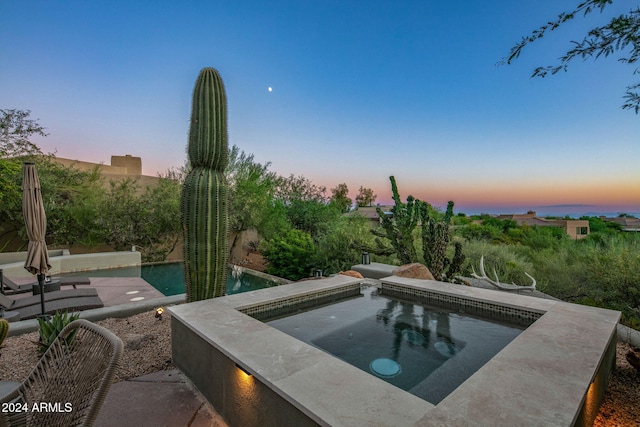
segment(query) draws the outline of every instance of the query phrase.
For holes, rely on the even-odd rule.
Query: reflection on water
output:
[[[266,322],[271,326],[319,348],[348,363],[383,380],[430,402],[436,404],[471,375],[520,333],[522,328],[470,316],[445,308],[416,304],[379,294],[375,288],[362,288],[362,296]]]
[[[428,350],[432,335],[436,338],[433,346],[438,353],[444,357],[449,358],[455,355],[464,348],[464,343],[460,341],[456,342],[451,335],[450,318],[448,313],[427,311],[421,306],[410,303],[389,299],[384,308],[377,311],[376,320],[392,330],[394,335],[393,344],[393,360],[398,361],[403,342],[410,346],[420,346]]]
[[[184,266],[183,262],[173,262],[169,263],[150,264],[146,265],[79,272],[63,274],[62,276],[114,277],[140,277],[150,284],[166,296],[176,295],[185,293]],[[243,273],[241,267],[234,265],[228,270],[226,288],[226,294],[233,294],[255,290],[277,285],[277,283],[271,281],[252,274]]]

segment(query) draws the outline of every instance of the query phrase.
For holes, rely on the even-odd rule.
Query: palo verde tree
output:
[[[340,212],[344,213],[348,212],[351,208],[352,204],[352,199],[348,197],[348,187],[346,183],[342,183],[331,189],[332,195],[330,199],[330,203],[334,205]]]
[[[371,188],[366,188],[361,186],[358,194],[355,199],[358,207],[372,206],[378,196],[373,193],[373,191]]]
[[[31,112],[27,110],[9,109],[0,109],[0,225],[13,221],[22,221],[21,208],[22,193],[19,183],[22,171],[22,161],[26,158],[31,158],[42,153],[39,147],[31,141],[33,136],[46,136],[45,129],[35,120],[29,118]]]
[[[275,172],[269,171],[270,162],[262,164],[255,161],[253,154],[247,154],[234,145],[229,149],[229,160],[225,173],[228,185],[229,229],[233,237],[230,252],[232,252],[238,241],[240,235],[244,230],[255,229],[262,238],[271,238],[277,229],[282,228],[281,224],[285,222],[284,214],[280,215],[273,203],[274,196],[278,182],[278,177]]]
[[[607,24],[593,28],[587,34],[582,41],[573,41],[573,47],[562,56],[558,65],[536,67],[532,75],[534,77],[545,77],[550,74],[555,74],[561,71],[566,71],[569,63],[575,59],[581,59],[607,57],[619,54],[618,61],[625,64],[635,65],[640,58],[640,9],[637,5],[628,12],[612,17]],[[540,39],[549,32],[557,29],[564,24],[580,15],[585,17],[595,11],[604,12],[607,6],[612,4],[614,0],[584,0],[573,10],[569,12],[563,12],[554,20],[547,23],[523,38],[519,43],[512,47],[509,56],[502,60],[508,64],[519,57],[525,46]],[[640,111],[640,82],[627,86],[622,108],[635,110],[636,114]],[[640,74],[640,68],[635,68],[633,74]]]
[[[186,294],[188,302],[196,301],[224,295],[226,290],[226,277],[228,253],[227,190],[224,173],[228,160],[227,104],[224,86],[218,71],[212,68],[204,68],[200,72],[193,91],[191,122],[187,151],[190,171],[185,179],[182,192],[182,219],[184,234],[184,259]]]
[[[41,149],[30,140],[35,135],[46,136],[45,129],[35,120],[29,118],[31,110],[5,109],[0,109],[0,158],[6,158],[38,155],[42,154]]]
[[[456,243],[453,258],[449,259],[446,255],[450,237],[449,227],[453,216],[453,202],[449,202],[443,218],[438,219],[430,213],[431,206],[427,203],[408,195],[406,204],[402,202],[397,188],[395,178],[390,176],[394,205],[391,209],[391,216],[387,216],[378,206],[376,210],[382,221],[380,228],[374,228],[370,230],[376,237],[376,246],[360,244],[353,244],[359,249],[380,255],[396,255],[402,264],[418,262],[418,256],[415,245],[414,231],[419,224],[421,228],[421,238],[423,258],[424,262],[436,280],[452,280],[461,267],[464,258],[461,245]]]

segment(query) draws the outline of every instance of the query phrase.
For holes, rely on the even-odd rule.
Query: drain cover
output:
[[[389,378],[393,377],[397,375],[401,372],[401,368],[399,364],[393,360],[386,358],[381,358],[373,360],[370,364],[370,370],[375,374],[381,377],[385,378]]]

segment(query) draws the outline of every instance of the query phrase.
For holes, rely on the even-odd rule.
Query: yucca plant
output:
[[[228,252],[227,188],[224,173],[228,160],[226,95],[223,83],[218,71],[212,68],[204,68],[200,72],[193,91],[191,122],[187,151],[190,171],[184,182],[181,201],[184,236],[184,265],[187,302],[196,301],[225,295]]]
[[[79,318],[79,314],[70,314],[67,312],[56,312],[52,317],[43,316],[37,318],[39,326],[39,341],[40,347],[39,349],[41,353],[45,353],[46,351],[54,341],[65,326]],[[73,331],[65,340],[65,344],[69,346],[72,342],[76,331]]]

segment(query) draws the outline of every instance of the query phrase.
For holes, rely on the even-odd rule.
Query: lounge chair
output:
[[[72,311],[76,311],[103,307],[104,305],[95,288],[84,288],[82,289],[72,289],[48,292],[44,293],[45,299],[45,307],[46,313],[52,313],[65,310]],[[1,294],[0,295],[0,306],[9,311],[18,311],[20,314],[20,320],[30,319],[36,317],[41,314],[41,302],[40,295],[35,295],[22,298],[17,298],[13,299]]]
[[[110,331],[81,318],[72,322],[64,328],[56,339],[38,362],[35,368],[18,388],[0,400],[3,408],[29,408],[24,412],[14,412],[0,411],[0,427],[8,426],[46,426],[50,427],[89,426],[94,424],[108,391],[121,358],[123,349],[123,342]],[[42,410],[33,410],[34,405],[39,409],[41,404],[50,405]],[[66,341],[73,334],[73,340],[68,345]],[[3,405],[10,402],[16,405]]]
[[[36,281],[25,284],[18,284],[4,275],[0,268],[0,277],[1,281],[0,286],[0,293],[10,295],[21,293],[32,292],[33,286],[39,283]],[[75,289],[77,285],[88,285],[91,283],[89,277],[54,277],[50,279],[58,282],[60,286],[71,286]]]

